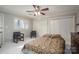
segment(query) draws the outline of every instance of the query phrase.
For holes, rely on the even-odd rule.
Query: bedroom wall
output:
[[[76,18],[76,24],[78,24],[79,22],[79,13],[77,13]],[[79,32],[79,25],[77,26],[76,27],[76,32]]]
[[[33,22],[33,30],[36,30],[37,32],[37,36],[42,36],[43,34],[48,33],[47,28],[47,18],[43,17],[38,17],[34,19]],[[40,35],[40,34],[41,34],[42,35]]]
[[[37,18],[33,21],[33,29],[37,31],[38,35],[39,36],[40,36],[46,33],[59,33],[65,38],[66,42],[66,44],[70,44],[68,45],[72,44],[69,42],[71,42],[70,38],[70,34],[71,32],[75,32],[75,21],[74,16],[64,16],[66,17],[62,17],[48,18],[45,17]]]
[[[15,25],[14,20],[15,20],[16,16],[9,14],[4,14],[4,41],[8,41],[13,39],[13,32],[18,31],[15,29]],[[32,29],[32,20],[31,20],[27,18],[23,18],[17,17],[18,18],[23,20],[24,21],[24,25],[28,25],[28,29],[24,28],[24,29],[20,31],[23,32],[25,35],[25,37],[29,37],[30,36],[30,32]]]
[[[49,25],[51,21],[49,20],[55,20],[53,21],[57,20],[56,21],[60,19],[61,20],[62,19],[66,19],[72,17],[70,18],[75,19],[75,16],[63,16],[59,17],[50,17],[52,18],[44,17],[36,17],[33,21],[33,29],[36,30],[38,31],[36,32],[40,32],[40,30],[42,34],[44,32],[45,33],[49,33],[50,29],[49,31],[49,26],[51,25]],[[58,22],[54,22],[55,23],[60,23]],[[74,19],[74,23],[75,24],[75,21]],[[54,26],[55,27],[53,24],[52,27]],[[74,27],[76,26],[74,25]],[[57,27],[57,26],[56,25],[56,27]],[[44,30],[41,30],[42,29]],[[75,29],[74,30],[75,32]],[[52,22],[52,23],[53,23],[53,22]]]

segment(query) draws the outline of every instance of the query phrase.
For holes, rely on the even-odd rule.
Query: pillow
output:
[[[44,37],[51,38],[52,34],[45,34],[41,37]]]
[[[62,38],[60,34],[52,34],[51,38]]]

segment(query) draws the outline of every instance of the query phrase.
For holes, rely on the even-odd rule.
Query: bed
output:
[[[65,41],[62,36],[61,38],[61,35],[57,34],[56,34],[46,34],[42,36],[37,38],[33,39],[25,44],[24,45],[22,49],[22,52],[26,54],[63,54],[65,50]]]

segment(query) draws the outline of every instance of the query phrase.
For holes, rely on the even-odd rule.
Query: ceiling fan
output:
[[[25,11],[28,12],[34,12],[34,16],[41,15],[45,15],[44,11],[48,11],[49,9],[50,8],[45,8],[41,9],[39,5],[33,5],[34,9],[34,11]]]

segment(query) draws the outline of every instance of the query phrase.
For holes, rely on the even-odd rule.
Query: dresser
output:
[[[74,32],[76,33],[71,33],[71,50],[72,54],[79,54],[79,32]]]

